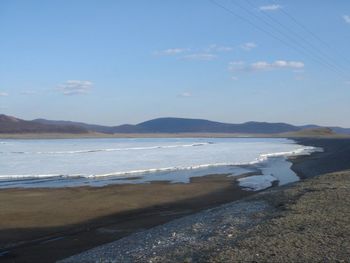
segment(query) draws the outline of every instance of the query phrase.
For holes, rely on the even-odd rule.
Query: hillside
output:
[[[284,137],[323,137],[334,136],[338,134],[333,130],[330,128],[322,127],[318,127],[316,128],[310,128],[299,130],[300,131],[282,133],[281,135]]]
[[[284,123],[250,122],[248,122],[241,124],[234,124],[224,123],[200,119],[174,118],[158,118],[133,125],[127,124],[113,127],[107,126],[93,125],[76,122],[54,121],[39,119],[33,121],[44,124],[65,125],[69,124],[79,126],[94,132],[111,133],[243,133],[254,134],[252,133],[270,134],[288,132],[302,130],[298,127]]]
[[[218,122],[201,119],[175,118],[159,118],[139,123],[134,125],[130,124],[126,124],[117,126],[108,126],[89,124],[80,122],[66,121],[58,121],[42,119],[36,119],[31,121],[27,121],[4,115],[0,115],[0,133],[71,133],[76,134],[92,132],[94,133],[111,134],[151,134],[208,133],[237,134],[256,134],[267,135],[278,134],[311,136],[316,135],[318,136],[340,134],[350,134],[350,129],[338,127],[324,127],[316,125],[311,125],[297,126],[285,123],[251,122],[247,122],[239,124],[234,124]]]
[[[91,124],[87,124],[82,122],[64,121],[60,121],[41,119],[36,119],[32,121],[34,122],[48,125],[65,126],[71,126],[80,127],[86,130],[95,132],[104,133],[113,133],[112,131],[112,127],[99,125]]]
[[[188,133],[192,132],[223,133],[261,133],[265,134],[280,133],[290,131],[296,131],[300,129],[289,124],[281,123],[250,122],[248,122],[241,124],[231,124],[199,119],[170,118],[158,118],[135,125],[135,127],[138,131],[152,133],[179,133],[184,132]],[[118,126],[114,129],[118,132]]]
[[[334,132],[338,134],[350,134],[350,128],[345,128],[337,126],[331,126],[327,127],[329,128]],[[302,126],[299,126],[300,128],[308,130],[311,129],[324,128],[324,127],[317,125],[306,125]]]
[[[85,133],[89,132],[87,130],[79,126],[69,125],[56,125],[44,124],[33,121],[27,121],[10,116],[5,115],[1,114],[0,117],[0,133],[71,133],[76,134]]]

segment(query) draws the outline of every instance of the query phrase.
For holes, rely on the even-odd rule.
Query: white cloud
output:
[[[190,60],[195,60],[206,61],[210,61],[216,59],[217,57],[216,55],[208,53],[197,53],[193,54],[190,54],[182,57],[183,59]]]
[[[347,85],[350,85],[350,81],[345,81],[346,86]]]
[[[69,80],[64,83],[58,86],[57,89],[65,95],[74,95],[85,94],[89,92],[92,88],[93,87],[93,83],[91,81],[73,80]]]
[[[215,44],[210,45],[208,48],[205,49],[206,52],[229,52],[233,50],[233,47],[229,46],[222,46]]]
[[[236,81],[237,79],[238,81],[238,77],[234,76],[232,76],[231,79]]]
[[[229,67],[228,67],[230,71],[243,71],[246,67],[246,65],[244,61],[233,61],[229,63]]]
[[[259,62],[252,63],[250,66],[251,69],[256,70],[263,70],[270,69],[272,66],[273,65],[269,63],[264,61],[257,61]]]
[[[235,66],[241,66],[245,64],[245,62],[243,61],[233,61],[229,63],[230,65]]]
[[[183,92],[179,94],[178,93],[178,97],[185,98],[192,97],[193,96],[191,92]]]
[[[346,23],[350,24],[350,16],[348,15],[343,15],[343,18]]]
[[[304,63],[302,62],[296,61],[292,61],[278,60],[271,63],[264,61],[260,61],[249,64],[247,64],[241,61],[231,62],[229,64],[229,70],[232,71],[261,71],[265,70],[284,69],[300,69],[304,68]]]
[[[273,4],[273,5],[260,6],[259,9],[262,11],[274,11],[278,10],[282,8],[283,7],[277,4]]]
[[[277,69],[284,68],[299,69],[304,68],[304,64],[303,62],[293,61],[289,61],[280,60],[270,63],[263,61],[261,61],[253,63],[250,65],[251,69],[256,70],[262,70]]]
[[[5,92],[0,92],[0,97],[8,96],[9,94]]]
[[[257,47],[257,46],[258,45],[253,42],[249,42],[242,44],[240,47],[245,50],[248,51],[249,51]]]
[[[185,48],[171,48],[167,49],[158,51],[155,52],[156,55],[169,55],[169,56],[181,54],[186,52],[190,50],[191,49]]]

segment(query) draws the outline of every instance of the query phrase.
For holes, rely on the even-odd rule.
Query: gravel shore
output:
[[[133,234],[117,241],[98,247],[59,262],[209,262],[348,262],[350,254],[350,171],[344,171],[316,177],[284,187],[272,189],[241,201],[235,202],[179,219],[143,232]]]

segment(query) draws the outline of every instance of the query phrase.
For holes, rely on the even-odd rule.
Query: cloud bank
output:
[[[73,80],[69,80],[64,83],[58,86],[57,89],[58,90],[64,95],[78,95],[85,94],[89,93],[93,86],[93,84],[91,81]]]
[[[244,50],[249,51],[257,47],[257,46],[258,45],[253,42],[249,42],[242,44],[240,47]]]
[[[208,48],[205,49],[206,52],[229,52],[233,50],[234,48],[230,46],[223,46],[215,44],[210,45]]]
[[[182,54],[183,53],[189,51],[189,49],[187,48],[171,48],[167,49],[158,51],[155,51],[155,54],[158,55],[166,55],[164,56],[168,55],[169,56]]]
[[[261,6],[260,5],[259,10],[264,11],[274,11],[278,10],[282,8],[283,7],[277,4],[273,4],[271,5]]]
[[[217,58],[217,55],[216,55],[209,53],[196,53],[194,54],[186,55],[182,57],[183,59],[190,60],[196,60],[205,61],[209,61],[213,60]]]
[[[263,71],[267,70],[284,69],[300,69],[304,68],[304,63],[299,61],[293,61],[277,60],[275,61],[270,63],[265,61],[260,61],[249,64],[246,63],[242,61],[238,61],[230,62],[229,65],[229,70],[234,72],[241,71]]]

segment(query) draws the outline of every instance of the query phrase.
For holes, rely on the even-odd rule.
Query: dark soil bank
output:
[[[275,188],[237,202],[231,203],[193,215],[185,217],[140,233],[133,234],[123,239],[96,248],[62,261],[62,263],[113,262],[151,262],[155,263],[174,262],[256,262],[350,262],[350,172],[346,171],[314,177],[287,187]]]
[[[294,140],[303,145],[310,146],[320,147],[324,149],[324,152],[316,153],[309,156],[305,156],[293,158],[291,160],[293,163],[292,169],[303,179],[323,174],[328,173],[350,169],[350,139],[327,139],[315,138],[317,139],[309,138],[299,138]]]

